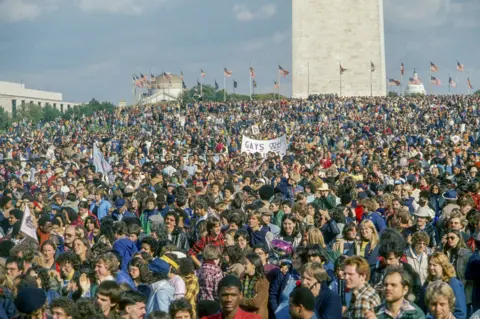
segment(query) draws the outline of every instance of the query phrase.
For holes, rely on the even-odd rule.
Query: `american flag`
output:
[[[197,86],[201,86],[201,85],[198,79],[197,80]]]
[[[401,82],[397,80],[393,79],[389,79],[388,85],[391,86],[400,86],[401,84]]]
[[[180,77],[183,82],[184,78],[183,71],[180,72]]]
[[[467,78],[467,84],[469,89],[473,89],[473,87],[469,78]]]
[[[224,68],[224,76],[229,78],[230,77],[232,76],[232,71],[231,71],[226,68]]]
[[[238,84],[236,80],[234,80],[233,83],[234,88],[237,88]]]
[[[172,79],[172,74],[168,72],[164,72],[163,74],[163,78],[169,81]]]
[[[440,79],[437,78],[433,76],[431,76],[430,79],[431,84],[438,86],[441,86],[442,84],[440,80]]]
[[[283,76],[284,77],[286,77],[290,72],[284,69],[279,65],[278,66],[279,74]]]
[[[464,70],[464,65],[457,61],[457,71],[459,72],[463,72]]]
[[[132,80],[133,84],[136,84],[136,79],[137,81],[136,75],[132,75]]]
[[[215,90],[218,90],[219,88],[219,86],[216,80],[215,81],[214,85],[215,83]]]
[[[371,60],[371,72],[374,72],[375,70],[375,66],[373,62]]]
[[[140,77],[143,82],[148,83],[148,80],[146,76],[142,74],[140,74]]]
[[[182,87],[185,91],[187,88],[187,87],[184,81],[182,79]]]
[[[255,80],[253,80],[253,87],[256,88],[257,86],[257,84]]]
[[[400,72],[401,70],[401,74],[403,77],[405,70],[405,68],[403,62],[401,64]]]
[[[339,67],[340,74],[343,74],[347,69],[343,67],[342,62],[341,64],[340,62]]]
[[[420,85],[422,83],[420,79],[416,78],[409,78],[409,84],[416,85]]]
[[[252,78],[255,78],[255,72],[253,68],[251,66],[250,69],[250,74]]]
[[[156,80],[155,76],[151,73],[150,77],[150,81],[153,83],[157,82],[156,81]]]
[[[275,80],[274,83],[274,88],[277,89],[279,88],[279,86],[277,82]]]
[[[135,81],[135,85],[138,87],[143,87],[143,79],[136,75],[134,75],[136,80]]]
[[[430,63],[430,71],[433,72],[438,72],[439,70],[438,66],[431,62]]]
[[[453,87],[455,88],[457,85],[452,78],[453,77],[449,77],[449,84]]]
[[[206,76],[206,73],[202,70],[204,69],[199,70],[201,71],[201,76],[202,78]]]

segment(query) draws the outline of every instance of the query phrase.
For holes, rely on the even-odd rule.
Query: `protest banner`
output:
[[[251,153],[253,154],[258,152],[265,158],[269,152],[273,152],[280,155],[282,157],[286,155],[287,148],[287,144],[285,135],[276,139],[266,140],[256,140],[249,138],[245,136],[242,136],[242,143],[241,152]]]
[[[29,208],[28,204],[25,204],[24,213],[24,215],[21,224],[20,231],[24,233],[26,235],[32,238],[37,242],[38,242],[38,240],[36,230],[36,226]]]

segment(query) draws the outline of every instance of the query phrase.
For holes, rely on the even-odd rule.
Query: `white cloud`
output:
[[[245,5],[236,4],[232,7],[234,12],[237,20],[245,22],[250,21],[256,19],[267,19],[274,16],[277,12],[277,7],[273,4],[266,4],[262,6],[256,11],[251,10]]]
[[[437,27],[449,24],[458,27],[469,28],[478,26],[478,15],[480,15],[480,6],[477,1],[467,0],[458,1],[454,0],[405,0],[401,1],[395,0],[385,0],[384,5],[384,16],[386,23],[391,23],[397,28],[411,30],[429,27]]]
[[[33,20],[41,14],[42,10],[41,5],[29,2],[22,0],[4,0],[0,2],[0,21],[13,22],[18,22],[26,20]]]
[[[163,2],[162,0],[79,0],[78,5],[83,11],[90,12],[100,12],[118,14],[140,15],[153,5]]]
[[[259,38],[248,41],[243,44],[243,49],[247,51],[256,51],[261,49],[268,45],[276,45],[281,44],[291,38],[291,31],[292,30],[288,29],[282,32],[276,32],[272,35],[269,37]]]

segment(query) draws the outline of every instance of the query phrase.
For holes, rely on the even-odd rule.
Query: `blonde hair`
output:
[[[448,256],[443,253],[440,252],[436,252],[429,256],[428,260],[429,264],[431,262],[441,265],[443,274],[442,279],[443,283],[448,281],[452,278],[456,277],[456,272],[453,266],[450,262]],[[435,281],[435,278],[429,273],[427,277],[427,281]]]
[[[363,199],[362,204],[368,212],[375,212],[379,207],[379,205],[375,199],[372,199],[368,198],[364,200]]]
[[[310,262],[306,264],[301,268],[301,273],[302,277],[305,273],[311,277],[315,278],[319,283],[326,282],[329,278],[327,272],[326,272],[321,264],[317,262]]]
[[[369,242],[370,242],[370,251],[371,251],[375,248],[379,241],[378,234],[374,224],[373,223],[373,222],[367,219],[364,219],[359,225],[359,229],[363,227],[367,227],[371,229],[372,231],[372,236]],[[360,236],[362,236],[361,233],[360,231]]]
[[[326,248],[326,246],[322,232],[317,228],[312,228],[308,230],[308,245],[312,245],[317,244],[321,245],[324,248]]]
[[[455,309],[455,304],[456,298],[452,288],[451,288],[449,284],[445,282],[436,281],[429,284],[426,290],[425,301],[428,307],[430,303],[435,300],[440,296],[448,298],[449,305],[451,310]]]

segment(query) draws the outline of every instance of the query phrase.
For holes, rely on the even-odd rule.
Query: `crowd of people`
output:
[[[197,319],[258,319],[421,318],[450,319],[480,318],[480,224],[480,96],[368,97],[348,98],[322,94],[305,100],[289,99],[277,101],[209,102],[181,105],[174,103],[120,108],[111,113],[99,111],[92,116],[34,124],[21,121],[0,136],[0,318],[113,319]],[[243,135],[261,141],[285,136],[288,144],[287,154],[241,153]],[[99,160],[94,144],[105,160]]]

